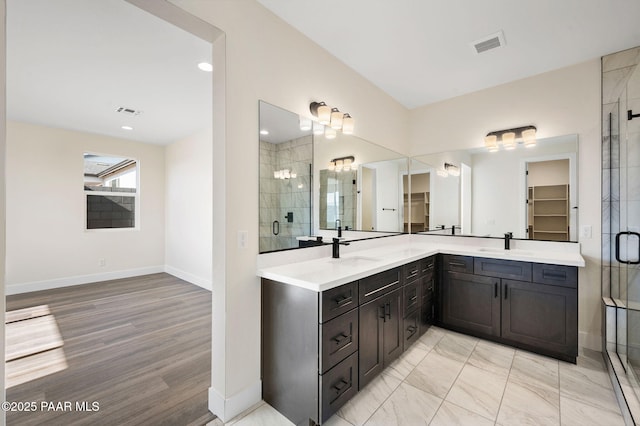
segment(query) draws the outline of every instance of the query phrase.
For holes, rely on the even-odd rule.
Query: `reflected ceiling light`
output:
[[[213,65],[207,62],[202,62],[198,64],[198,68],[203,71],[208,72],[212,72],[213,70]]]
[[[444,163],[444,169],[448,175],[455,176],[455,177],[460,176],[460,171],[459,167],[449,163]]]
[[[340,112],[337,108],[332,108],[331,119],[330,125],[332,129],[339,130],[342,128],[344,114]]]
[[[317,117],[319,123],[325,125],[329,125],[331,120],[331,115],[332,109],[323,102],[312,102],[310,105],[310,111],[313,116]]]
[[[299,120],[299,126],[301,131],[308,131],[312,129],[312,120],[309,118],[304,117],[300,117]]]
[[[275,171],[274,172],[274,178],[283,180],[288,179],[294,179],[298,176],[295,172],[291,171],[288,169],[283,169]]]
[[[438,176],[442,177],[446,177],[448,176],[448,172],[447,171],[442,169],[438,169],[436,172]]]
[[[263,130],[260,130],[260,134],[263,135],[268,135],[269,133],[269,131],[265,129],[261,129]]]
[[[323,102],[312,102],[309,107],[312,115],[317,118],[318,123],[329,126],[335,130],[341,130],[345,134],[353,134],[355,124],[355,120],[347,113],[340,112],[338,108],[334,107],[332,108]]]
[[[326,127],[325,130],[324,134],[327,139],[335,139],[337,135],[337,134],[336,130],[330,127]]]
[[[355,170],[356,166],[355,165],[355,160],[354,156],[347,156],[345,157],[335,158],[330,161],[328,166],[328,170],[337,172]]]
[[[122,128],[120,129],[127,130],[133,130],[133,127],[125,125],[124,125],[120,127]]]
[[[484,139],[485,146],[489,152],[494,152],[498,150],[500,143],[507,150],[515,149],[518,143],[523,143],[526,148],[536,146],[536,134],[537,130],[535,126],[530,125],[517,128],[503,130],[491,132],[486,135]]]

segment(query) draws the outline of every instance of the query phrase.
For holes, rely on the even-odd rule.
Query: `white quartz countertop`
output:
[[[327,257],[308,260],[276,266],[260,268],[256,273],[260,277],[293,285],[320,292],[417,260],[439,253],[540,263],[582,267],[586,264],[579,252],[519,249],[505,250],[501,248],[455,244],[417,243],[412,243],[406,244],[394,244],[346,253],[338,259]]]

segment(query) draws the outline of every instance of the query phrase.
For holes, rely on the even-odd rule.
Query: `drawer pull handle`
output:
[[[504,291],[505,289],[504,294],[504,299],[506,300],[508,296],[508,285],[505,284]]]
[[[496,281],[494,284],[494,298],[497,298],[498,296],[498,284]]]
[[[566,273],[561,272],[547,271],[546,270],[542,273],[544,278],[557,279],[561,279],[566,280]]]
[[[388,301],[385,305],[385,315],[390,321],[391,317],[391,305]]]
[[[449,266],[466,267],[466,263],[460,262],[450,261],[449,264]]]
[[[338,307],[341,307],[346,305],[352,302],[353,301],[353,297],[351,296],[342,296],[342,298],[338,298],[334,299]]]
[[[333,386],[333,388],[338,394],[342,392],[345,387],[349,385],[349,383],[343,379],[341,379],[340,382]]]
[[[417,327],[413,325],[411,325],[407,327],[407,331],[408,331],[413,334],[417,329]]]
[[[339,335],[335,336],[332,340],[339,346],[345,339],[349,338],[349,336],[343,333],[342,333]]]
[[[408,300],[411,302],[412,302],[416,300],[417,300],[417,295],[415,295]]]
[[[382,287],[367,293],[365,293],[365,297],[367,297],[374,294],[384,290],[395,285],[399,284],[399,281],[397,280],[393,282]]]
[[[427,265],[426,270],[430,270],[433,269],[434,265],[435,264],[431,263]]]

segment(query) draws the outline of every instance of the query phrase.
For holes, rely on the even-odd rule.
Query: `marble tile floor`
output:
[[[423,337],[324,424],[329,426],[418,425],[448,426],[453,425],[501,425],[602,425],[611,426],[624,424],[601,353],[582,349],[576,365],[435,327],[431,327]],[[236,426],[276,426],[293,424],[264,402],[226,424]],[[224,424],[217,419],[207,425],[218,426]]]

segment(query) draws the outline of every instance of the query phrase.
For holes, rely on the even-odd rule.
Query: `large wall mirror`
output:
[[[508,151],[488,152],[484,149],[463,150],[418,156],[411,159],[410,191],[411,195],[411,233],[422,232],[493,237],[503,237],[505,233],[512,232],[515,238],[560,241],[577,241],[577,214],[578,138],[576,134],[539,139],[535,147],[529,148],[519,145],[513,150]]]
[[[408,159],[402,155],[352,135],[339,134],[333,139],[326,139],[321,128],[304,117],[265,102],[259,101],[260,176],[259,247],[260,253],[307,246],[309,237],[318,234],[326,235],[328,230],[336,230],[337,226],[349,231],[349,239],[368,238],[374,235],[396,234],[402,232],[404,227],[403,179],[408,173]],[[352,231],[369,231],[357,233]]]

